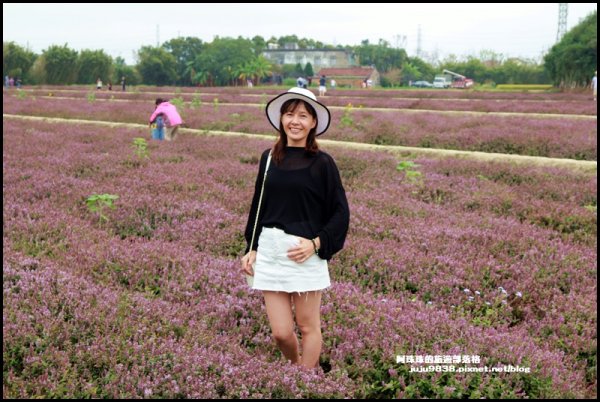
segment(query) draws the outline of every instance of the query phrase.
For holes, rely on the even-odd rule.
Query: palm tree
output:
[[[246,63],[240,67],[239,68],[238,73],[238,78],[242,80],[242,82],[247,80],[255,75],[254,70],[253,64],[251,62],[247,63]]]
[[[227,80],[228,85],[233,83],[233,81],[235,78],[233,75],[233,67],[232,67],[229,65],[228,65],[223,68],[223,69],[225,77]]]
[[[263,56],[259,55],[251,64],[250,66],[252,70],[252,75],[256,77],[256,82],[257,86],[260,82],[260,79],[268,76],[272,75],[272,67],[269,61]]]
[[[206,71],[197,71],[199,72],[195,72],[195,74],[192,78],[192,83],[196,84],[201,85],[205,84],[209,79],[209,73]]]

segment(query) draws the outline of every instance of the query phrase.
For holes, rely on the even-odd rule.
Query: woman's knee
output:
[[[272,331],[272,336],[277,343],[285,343],[289,342],[293,340],[295,335],[293,331],[293,329],[285,328],[273,328]]]
[[[320,335],[321,333],[320,322],[312,322],[306,323],[298,322],[298,327],[300,331],[303,336],[304,337],[312,335]]]

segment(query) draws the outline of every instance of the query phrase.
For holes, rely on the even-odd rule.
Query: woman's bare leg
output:
[[[320,317],[321,291],[311,291],[313,292],[293,293],[292,298],[295,307],[296,317],[296,321],[302,334],[302,356],[300,362],[301,365],[307,368],[314,368],[318,366],[322,344],[322,339],[320,323]]]
[[[294,323],[291,302],[291,298],[290,294],[285,292],[263,291],[266,309],[272,331],[272,335],[281,351],[285,357],[295,364],[300,363],[299,349],[298,340],[294,330]]]

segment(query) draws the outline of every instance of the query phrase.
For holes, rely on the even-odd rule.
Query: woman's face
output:
[[[310,131],[312,129],[316,126],[317,121],[307,110],[303,102],[299,102],[294,111],[293,109],[283,113],[281,117],[281,121],[288,140],[288,146],[297,146],[299,147],[306,146],[306,141]]]

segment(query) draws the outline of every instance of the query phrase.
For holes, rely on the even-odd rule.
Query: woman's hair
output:
[[[157,98],[155,101],[155,105],[157,106],[162,103],[167,101],[161,98]]]
[[[298,108],[300,104],[304,104],[305,108],[317,123],[309,132],[306,143],[305,152],[313,155],[317,153],[319,149],[316,139],[316,128],[318,125],[318,118],[315,110],[309,103],[299,99],[290,99],[282,104],[280,111],[280,116],[282,116],[288,112],[293,112]],[[280,117],[279,138],[273,148],[273,153],[272,157],[276,164],[280,164],[285,155],[285,148],[287,145],[287,137]]]

